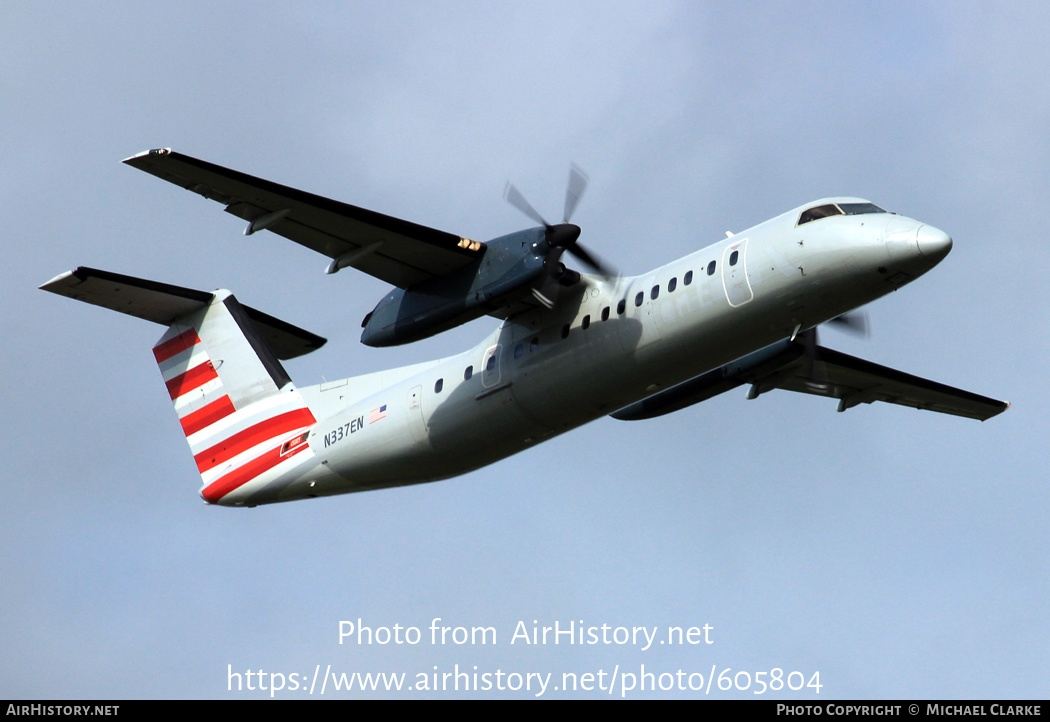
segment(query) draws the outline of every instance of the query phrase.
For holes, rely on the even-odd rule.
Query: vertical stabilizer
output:
[[[152,349],[203,481],[202,496],[208,503],[241,504],[292,472],[299,476],[313,459],[307,441],[309,430],[316,420],[273,352],[265,342],[237,299],[227,291],[218,291],[207,306],[173,323]]]

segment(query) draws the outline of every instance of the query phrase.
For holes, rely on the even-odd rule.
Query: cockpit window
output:
[[[835,204],[827,204],[808,209],[803,212],[799,220],[797,225],[801,225],[815,220],[831,216],[844,214]]]
[[[884,210],[870,203],[840,203],[838,204],[825,204],[808,209],[802,213],[797,224],[800,225],[826,217],[838,215],[855,215],[875,213],[885,213]]]
[[[846,215],[856,215],[874,213],[885,213],[884,210],[870,203],[840,203],[839,206]]]

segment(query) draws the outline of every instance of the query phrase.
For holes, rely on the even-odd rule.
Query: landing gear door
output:
[[[740,306],[752,300],[753,294],[748,277],[746,263],[746,251],[748,240],[747,238],[728,244],[724,251],[721,265],[724,288],[729,304],[734,307]]]

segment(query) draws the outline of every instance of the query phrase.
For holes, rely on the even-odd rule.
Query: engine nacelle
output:
[[[447,275],[429,279],[405,289],[396,289],[387,295],[363,321],[362,343],[375,347],[400,345],[429,337],[484,315],[529,294],[548,272],[544,262],[548,252],[544,228],[535,228],[513,233],[487,242],[484,255],[474,263]]]

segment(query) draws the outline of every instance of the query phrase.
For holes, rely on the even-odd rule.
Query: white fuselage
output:
[[[584,277],[578,285],[561,289],[553,312],[542,308],[507,319],[485,340],[462,354],[436,361],[298,389],[318,420],[308,440],[317,463],[306,471],[259,486],[248,484],[222,499],[221,504],[248,505],[433,481],[464,473],[508,456],[856,308],[902,286],[933,267],[947,251],[937,240],[948,236],[917,221],[889,213],[833,216],[798,225],[799,215],[811,203],[640,276],[612,278]]]

